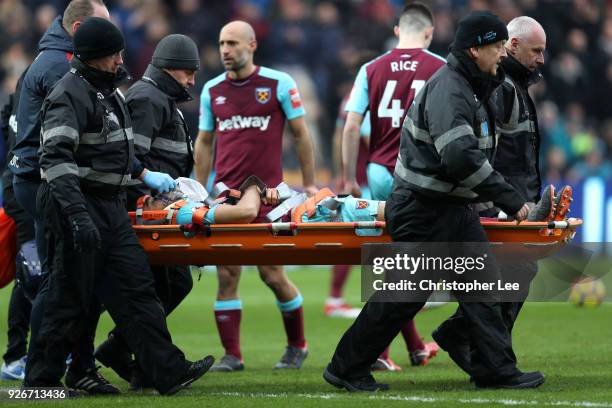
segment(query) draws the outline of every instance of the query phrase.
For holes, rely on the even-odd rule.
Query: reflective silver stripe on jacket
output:
[[[136,133],[134,133],[134,143],[137,147],[138,146],[147,150],[149,150],[151,146],[151,139],[148,137],[144,135]]]
[[[56,178],[60,177],[64,175],[70,174],[78,176],[79,174],[79,169],[75,163],[62,163],[51,167],[44,171],[41,170],[41,178],[46,179],[49,183]]]
[[[434,144],[438,153],[442,151],[444,147],[461,137],[468,135],[474,135],[473,129],[469,124],[464,124],[449,130],[437,138],[436,139]]]
[[[478,195],[471,190],[465,187],[458,187],[449,193],[450,196],[454,196],[464,198],[472,199],[477,197]]]
[[[491,136],[484,138],[479,138],[478,141],[478,146],[480,150],[484,150],[493,148],[493,140]]]
[[[407,116],[404,121],[404,128],[411,134],[413,139],[421,141],[432,145],[433,141],[428,131],[417,127],[414,122],[411,118]]]
[[[127,140],[131,140],[134,138],[132,128],[128,128],[126,129],[120,129],[112,131],[105,135],[102,133],[83,133],[80,142],[82,144],[92,145],[93,144],[101,144],[126,140],[127,135]]]
[[[416,173],[404,167],[401,160],[401,156],[398,156],[398,160],[395,169],[394,174],[398,176],[403,180],[408,183],[422,188],[439,192],[447,193],[453,190],[453,184],[427,176]]]
[[[525,120],[513,127],[509,126],[501,126],[500,131],[502,134],[507,135],[522,132],[533,132],[535,129],[535,125],[534,121],[530,120]]]
[[[48,140],[55,137],[65,137],[70,139],[74,142],[78,144],[79,134],[77,130],[69,126],[59,126],[46,130],[44,130],[42,134],[43,142],[44,144]]]
[[[127,184],[127,186],[131,186],[140,185],[144,184],[141,180],[132,178]]]
[[[488,160],[485,160],[481,167],[465,179],[461,181],[461,185],[467,187],[468,189],[472,189],[480,184],[493,173],[493,169]]]
[[[410,184],[415,185],[421,188],[443,193],[446,193],[452,196],[470,199],[476,198],[477,194],[472,191],[468,188],[464,186],[454,187],[453,183],[450,183],[436,179],[432,177],[422,175],[412,172],[404,167],[400,160],[397,161],[394,174],[400,177],[404,181]]]
[[[476,203],[472,204],[472,208],[476,211],[478,212],[482,212],[486,210],[491,209],[495,207],[493,203],[494,202],[489,201],[488,202],[484,202]]]
[[[154,139],[151,145],[152,149],[154,147],[163,150],[175,153],[184,154],[188,154],[187,142],[183,141],[175,141],[159,137]]]
[[[516,127],[518,123],[519,117],[519,96],[515,86],[511,79],[507,76],[504,81],[510,85],[511,85],[513,92],[514,90],[514,95],[512,111],[510,118],[507,124],[505,124],[509,129]]]
[[[132,179],[130,174],[125,175],[114,173],[106,172],[102,172],[94,170],[88,167],[78,167],[78,176],[87,180],[99,182],[107,184],[116,185],[126,185]]]

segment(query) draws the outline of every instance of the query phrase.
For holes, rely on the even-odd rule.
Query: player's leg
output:
[[[414,320],[410,320],[402,327],[401,332],[406,344],[410,359],[411,365],[416,366],[423,366],[427,365],[430,359],[436,356],[439,350],[439,345],[435,342],[431,342],[425,343],[421,337],[420,337],[416,328]]]
[[[351,270],[351,265],[333,265],[331,272],[330,294],[325,303],[324,312],[328,317],[355,318],[359,313],[360,309],[351,307],[343,298],[343,290]]]
[[[214,309],[215,319],[220,339],[225,351],[225,355],[211,369],[211,371],[229,372],[243,370],[244,366],[241,353],[240,344],[240,326],[242,311],[242,303],[238,294],[238,287],[241,271],[241,266],[217,266],[218,285],[217,298],[214,305]]]
[[[280,361],[276,364],[275,368],[300,368],[308,353],[306,342],[304,335],[303,298],[295,286],[287,277],[282,266],[272,266],[259,266],[260,277],[269,288],[274,292],[283,321],[288,343],[286,350]]]

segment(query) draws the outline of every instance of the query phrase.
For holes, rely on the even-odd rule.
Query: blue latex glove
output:
[[[151,171],[147,171],[142,181],[150,188],[159,192],[167,192],[175,189],[176,185],[175,181],[172,177],[165,173]]]

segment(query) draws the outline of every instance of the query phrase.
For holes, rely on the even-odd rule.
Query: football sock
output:
[[[414,320],[410,320],[401,328],[401,332],[403,336],[407,346],[408,351],[412,352],[425,349],[425,346],[420,336],[419,335],[415,325]]]
[[[337,298],[342,298],[343,289],[350,272],[351,266],[349,265],[334,265],[332,268],[331,289],[330,293],[330,297]]]
[[[301,294],[298,294],[294,299],[286,302],[276,301],[281,313],[287,337],[288,344],[295,347],[304,348],[306,345],[304,334],[303,301]]]
[[[215,319],[221,342],[225,350],[225,353],[236,357],[242,360],[240,345],[240,323],[241,319],[242,303],[240,299],[234,299],[232,300],[217,300],[214,305],[214,309]]]
[[[343,305],[345,302],[344,298],[328,297],[325,302],[325,304],[331,306],[335,307],[339,307]]]

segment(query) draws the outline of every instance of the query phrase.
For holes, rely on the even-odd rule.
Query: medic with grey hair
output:
[[[510,21],[507,26],[508,38],[505,44],[507,55],[500,64],[505,74],[504,82],[496,90],[495,98],[497,103],[497,124],[500,131],[500,135],[493,166],[529,205],[532,209],[527,219],[531,221],[541,221],[562,220],[568,212],[572,194],[571,186],[564,186],[556,196],[553,185],[546,186],[540,195],[542,185],[539,166],[539,151],[541,142],[535,105],[528,92],[528,88],[542,78],[540,68],[545,59],[546,35],[541,25],[531,17],[521,16]],[[468,323],[459,307],[454,315],[441,324],[434,332],[433,336],[441,347],[446,350],[458,361],[464,362],[460,366],[471,373],[470,343],[466,330]],[[530,282],[538,272],[537,262],[526,260],[516,260],[511,264],[502,264],[503,276],[522,276],[525,282]],[[502,302],[502,317],[510,335],[525,300],[519,302]],[[501,210],[491,202],[482,202],[475,205],[481,217],[498,217]],[[521,293],[522,298],[526,299],[529,293],[528,284]],[[512,352],[511,357],[516,363],[516,356]]]

